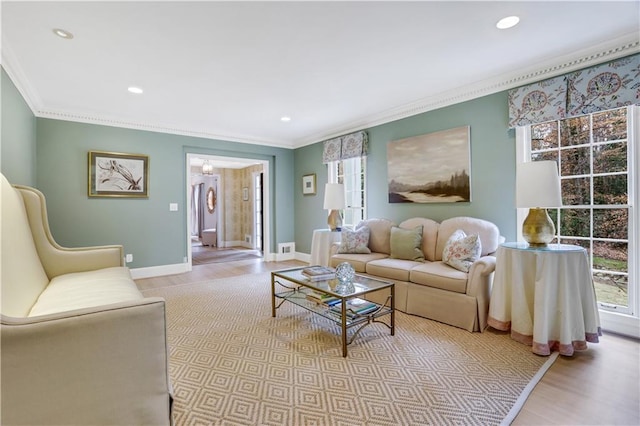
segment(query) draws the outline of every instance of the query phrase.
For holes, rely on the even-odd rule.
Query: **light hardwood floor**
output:
[[[606,332],[598,344],[589,344],[589,349],[572,357],[559,357],[535,388],[512,425],[640,425],[640,341]],[[275,262],[265,262],[259,259],[219,264],[195,265],[192,272],[176,275],[136,280],[140,289],[155,288],[253,273],[258,273],[298,266],[303,266],[307,263],[297,261]]]

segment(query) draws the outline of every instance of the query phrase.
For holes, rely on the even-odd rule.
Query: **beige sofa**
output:
[[[171,404],[164,300],[160,298],[145,298],[138,290],[123,262],[122,246],[109,246],[85,248],[64,248],[55,243],[49,230],[43,194],[32,188],[10,185],[2,175],[1,190],[1,288],[0,342],[1,346],[0,373],[1,390],[0,424],[7,425],[153,425],[171,424]]]
[[[495,266],[495,258],[493,254],[504,238],[500,236],[497,226],[490,222],[481,219],[466,217],[455,217],[439,223],[427,218],[412,218],[400,223],[399,227],[408,230],[422,226],[421,250],[424,254],[425,261],[405,260],[391,257],[391,230],[396,224],[386,219],[371,219],[361,222],[358,227],[366,226],[370,229],[369,244],[370,254],[337,254],[339,243],[335,244],[331,250],[330,266],[334,267],[343,262],[349,262],[357,273],[394,282],[396,299],[395,306],[400,311],[428,318],[471,331],[482,331],[486,328],[492,279]],[[472,264],[468,272],[464,272],[445,264],[442,260],[443,251],[450,236],[458,229],[463,230],[467,235],[478,234],[481,244],[481,257]],[[375,294],[371,297],[378,302],[383,302],[383,295],[378,301]]]

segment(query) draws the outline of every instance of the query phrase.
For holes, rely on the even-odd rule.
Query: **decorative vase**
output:
[[[353,267],[347,262],[343,262],[337,266],[336,271],[336,276],[338,283],[336,286],[335,291],[340,294],[346,294],[351,293],[355,291],[353,280],[355,276],[355,272]]]

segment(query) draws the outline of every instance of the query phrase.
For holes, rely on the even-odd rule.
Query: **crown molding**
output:
[[[0,58],[2,67],[10,78],[23,98],[25,102],[34,114],[39,109],[42,104],[42,102],[36,91],[29,83],[17,60],[16,61],[12,50],[4,40],[6,40],[6,36],[3,36],[3,42],[1,46]]]
[[[275,141],[267,139],[260,139],[239,135],[226,135],[214,133],[207,130],[199,130],[183,129],[161,124],[153,124],[130,122],[116,118],[112,118],[101,116],[93,116],[71,112],[38,110],[33,112],[37,117],[99,125],[137,130],[171,134],[192,137],[257,145],[291,149],[296,148],[290,143],[284,143],[281,141]]]
[[[640,38],[638,34],[633,33],[571,54],[541,62],[536,65],[458,88],[451,91],[444,92],[384,111],[378,114],[362,118],[324,132],[313,135],[298,141],[297,148],[339,136],[373,127],[441,108],[546,79],[640,52]]]
[[[161,123],[155,124],[129,122],[113,117],[98,116],[72,111],[48,110],[42,107],[43,103],[19,66],[11,49],[4,42],[0,54],[1,64],[36,117],[163,133],[202,138],[292,149],[301,147],[339,136],[384,124],[459,103],[542,80],[625,56],[640,52],[640,37],[634,33],[589,48],[544,61],[527,68],[518,70],[428,97],[349,122],[298,140],[288,141],[278,141],[267,139],[260,139],[243,135],[226,135],[207,130],[184,129]]]

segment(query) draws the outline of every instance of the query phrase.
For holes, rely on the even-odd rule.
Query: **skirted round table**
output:
[[[572,356],[575,350],[587,350],[587,342],[597,343],[601,334],[600,321],[592,277],[586,250],[580,246],[561,244],[550,244],[544,247],[533,247],[525,243],[505,243],[500,246],[496,254],[496,266],[490,303],[488,323],[493,328],[504,331],[510,330],[513,339],[532,346],[532,351],[539,355],[548,355],[557,349],[561,355]]]

